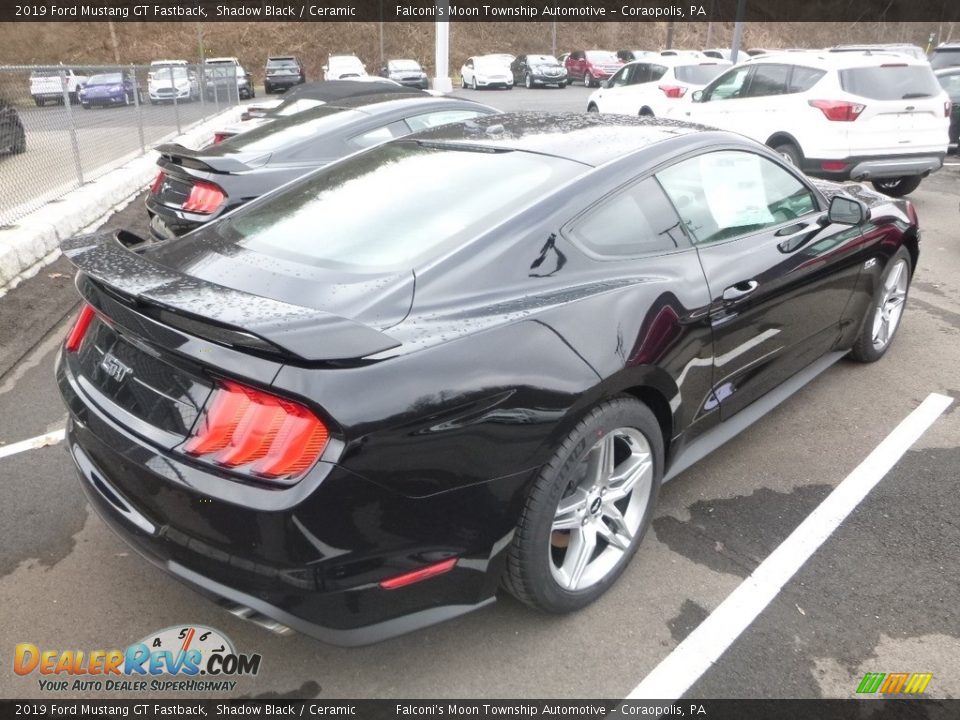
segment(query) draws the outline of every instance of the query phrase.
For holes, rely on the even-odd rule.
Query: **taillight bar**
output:
[[[659,88],[668,98],[680,98],[684,96],[687,90],[687,88],[683,86],[678,86],[660,85]]]
[[[199,180],[192,185],[189,195],[181,207],[184,211],[205,214],[210,214],[216,211],[223,202],[226,196],[223,190],[217,185],[210,182]]]
[[[259,478],[288,484],[315,464],[330,439],[328,429],[316,415],[303,405],[237,382],[224,380],[219,382],[208,400],[191,436],[181,448],[185,453],[207,463]]]
[[[851,122],[856,120],[866,107],[864,104],[850,102],[839,100],[809,100],[808,104],[812,107],[820,109],[828,120],[832,121]]]
[[[66,339],[65,344],[65,348],[67,352],[77,352],[80,348],[87,331],[91,323],[95,316],[95,311],[89,303],[84,303],[77,318]]]
[[[154,180],[150,187],[150,193],[155,194],[159,193],[161,189],[166,176],[164,172],[160,171]]]

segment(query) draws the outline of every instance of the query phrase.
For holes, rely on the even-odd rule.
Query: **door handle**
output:
[[[749,280],[738,283],[727,288],[723,291],[722,299],[728,302],[735,301],[748,295],[755,291],[759,285],[759,281]]]

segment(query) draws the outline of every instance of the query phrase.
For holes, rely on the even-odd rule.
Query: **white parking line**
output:
[[[770,555],[688,636],[629,693],[628,699],[677,700],[706,672],[776,596],[788,581],[954,400],[950,397],[933,392],[892,431]]]
[[[52,432],[6,446],[0,446],[0,459],[26,451],[56,444],[63,441],[65,432],[63,428]]]

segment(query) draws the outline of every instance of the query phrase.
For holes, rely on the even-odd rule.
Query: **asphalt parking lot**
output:
[[[504,594],[497,604],[459,619],[370,647],[342,650],[299,635],[277,636],[230,615],[141,560],[87,508],[62,442],[40,439],[34,448],[6,455],[3,448],[62,429],[66,415],[53,380],[53,363],[76,300],[68,265],[61,259],[0,300],[0,483],[5,495],[0,507],[0,668],[0,696],[39,697],[36,675],[22,678],[10,672],[13,648],[20,641],[57,649],[121,648],[162,628],[193,623],[219,628],[244,652],[260,652],[264,659],[259,676],[241,680],[231,697],[407,698],[430,697],[624,697],[677,648],[931,392],[952,396],[956,401],[932,425],[705,673],[692,677],[688,697],[852,697],[864,672],[930,672],[927,696],[960,698],[960,568],[956,561],[960,527],[956,486],[960,476],[960,247],[957,236],[960,161],[955,160],[912,194],[923,230],[920,259],[899,336],[884,360],[867,366],[841,361],[757,424],[664,486],[651,530],[629,568],[609,593],[585,611],[561,617],[539,615]],[[583,110],[589,90],[573,87],[562,90],[455,91],[502,109]],[[139,197],[108,222],[146,232],[145,213]],[[94,696],[124,697],[135,693],[118,692]]]

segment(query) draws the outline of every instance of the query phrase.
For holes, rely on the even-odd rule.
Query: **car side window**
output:
[[[825,70],[800,66],[793,66],[788,87],[788,93],[794,93],[805,92],[811,88],[826,74]]]
[[[411,132],[415,132],[431,128],[445,124],[465,121],[479,116],[481,113],[474,110],[439,110],[406,118],[405,121]]]
[[[740,98],[752,67],[742,67],[733,69],[725,73],[715,80],[703,91],[702,98],[703,102],[736,98]]]
[[[651,66],[647,63],[634,65],[634,71],[630,80],[629,85],[635,85],[645,83],[650,81],[650,74]]]
[[[626,86],[629,82],[630,77],[634,70],[634,66],[624,66],[612,76],[609,82],[609,87],[621,87]]]
[[[720,241],[778,226],[802,216],[819,210],[819,205],[811,189],[789,172],[769,159],[751,152],[730,150],[711,152],[684,160],[659,172],[657,176],[695,243],[700,244]]]
[[[570,237],[590,252],[608,258],[634,257],[646,254],[667,252],[689,246],[681,222],[656,179],[647,178],[618,193],[590,210],[571,224],[567,231]]]
[[[783,94],[787,93],[787,80],[790,70],[790,66],[782,64],[756,64],[749,85],[744,94],[747,97],[763,97]]]
[[[469,68],[473,68],[474,67],[474,63],[473,58],[469,58],[466,62],[466,66]]]
[[[666,66],[658,65],[650,65],[650,75],[647,81],[651,82],[660,80],[664,75],[667,71],[668,68]]]
[[[348,144],[356,148],[368,148],[388,141],[394,138],[403,136],[409,132],[406,125],[403,121],[398,121],[388,125],[375,128],[354,136],[348,140]]]

